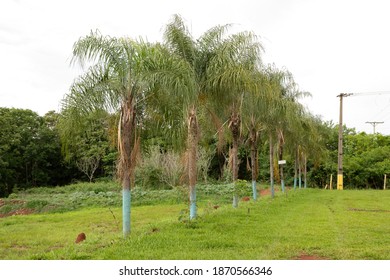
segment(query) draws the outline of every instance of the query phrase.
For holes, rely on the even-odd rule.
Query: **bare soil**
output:
[[[20,209],[14,210],[7,213],[0,213],[0,218],[1,218],[18,215],[28,215],[34,213],[34,211],[33,209],[21,208]],[[0,199],[0,207],[1,207],[7,204],[16,205],[21,205],[26,203],[27,202],[23,200],[19,200],[15,199],[7,201],[2,199]]]
[[[0,214],[0,218],[9,217],[9,216],[24,215],[28,215],[34,213],[34,210],[33,209],[29,209],[23,208],[21,209],[20,209],[3,214]]]

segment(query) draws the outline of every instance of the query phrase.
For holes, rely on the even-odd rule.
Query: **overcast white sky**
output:
[[[222,1],[202,0],[191,1],[179,0],[126,0],[68,0],[64,1],[44,0],[0,0],[0,107],[10,107],[31,109],[42,115],[51,110],[59,110],[61,100],[76,76],[80,73],[69,65],[73,43],[79,38],[88,34],[92,30],[99,29],[104,35],[117,36],[142,37],[152,41],[161,40],[163,28],[175,13],[180,14],[187,22],[196,37],[211,27],[219,24],[234,23],[237,29],[253,31],[259,35],[265,48],[263,59],[266,63],[274,63],[279,67],[285,67],[292,72],[301,90],[312,92],[312,97],[302,101],[313,114],[322,116],[324,120],[331,120],[338,124],[339,100],[336,96],[342,92],[369,92],[390,91],[390,14],[390,2],[386,0],[229,0]],[[365,121],[385,121],[377,127],[377,132],[390,135],[390,93],[347,97],[344,103],[344,120],[347,126],[371,133],[374,128]]]

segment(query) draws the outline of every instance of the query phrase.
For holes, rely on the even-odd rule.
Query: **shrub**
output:
[[[215,154],[215,149],[208,147],[209,148],[200,147],[198,151],[197,160],[197,166],[198,180],[202,180],[203,182],[207,183],[208,179],[208,175],[211,163],[212,160]]]
[[[153,189],[172,188],[179,185],[181,176],[184,170],[182,162],[179,154],[172,151],[163,152],[159,146],[151,146],[145,156],[141,163],[137,166],[136,173],[136,180],[137,184],[142,186],[147,189]]]
[[[28,201],[26,205],[27,208],[32,209],[40,210],[44,207],[49,204],[49,202],[45,200],[30,200],[32,201]]]
[[[237,180],[234,185],[234,193],[238,195],[239,197],[250,196],[251,194],[251,187],[246,180]]]

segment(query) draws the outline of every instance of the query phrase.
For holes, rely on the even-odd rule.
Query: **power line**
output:
[[[390,91],[372,91],[368,92],[358,92],[342,93],[336,97],[341,97],[339,98],[351,96],[352,97],[368,96],[377,95],[386,95],[390,94]],[[383,112],[386,116],[387,118],[388,114],[388,113],[385,112],[386,110],[390,105],[390,103],[389,103],[378,113],[375,114],[377,115],[375,118],[383,119],[384,118],[379,116],[379,115],[383,115]],[[375,126],[374,129],[375,131]],[[376,127],[376,124],[375,125]]]
[[[373,92],[362,92],[350,93],[350,95],[357,96],[372,95],[381,95],[390,94],[390,91],[375,91]]]
[[[387,110],[390,105],[390,101],[389,103],[387,103],[385,107],[378,113],[378,116],[384,112],[385,112],[386,108]]]

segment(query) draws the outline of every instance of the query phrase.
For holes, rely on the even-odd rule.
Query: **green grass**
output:
[[[280,193],[273,199],[262,196],[258,202],[240,202],[239,209],[233,209],[229,203],[220,204],[220,208],[214,209],[216,197],[211,196],[202,200],[199,204],[199,219],[189,222],[182,210],[187,208],[185,203],[167,203],[132,207],[132,232],[130,237],[124,241],[121,232],[121,208],[108,206],[90,208],[86,207],[61,213],[45,213],[22,216],[13,216],[0,219],[0,259],[204,259],[293,259],[303,254],[329,259],[390,259],[390,244],[388,237],[390,230],[390,191],[360,190],[328,191],[307,189],[288,192],[287,196]],[[87,240],[79,244],[74,243],[79,232],[85,232]],[[36,203],[40,206],[45,203]]]

